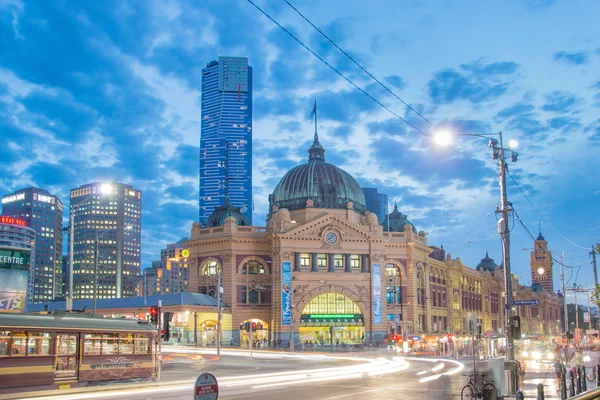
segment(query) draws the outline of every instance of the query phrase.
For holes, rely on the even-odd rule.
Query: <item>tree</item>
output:
[[[574,330],[577,326],[582,329],[587,328],[588,323],[584,323],[584,311],[587,312],[587,307],[585,308],[580,304],[578,308],[578,320],[577,322],[575,318],[576,308],[576,304],[567,304],[569,327],[569,332],[574,332]]]

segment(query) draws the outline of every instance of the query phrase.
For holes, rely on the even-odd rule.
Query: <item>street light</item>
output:
[[[511,148],[504,148],[502,132],[497,133],[483,134],[459,134],[455,136],[471,136],[485,138],[489,139],[488,147],[492,148],[492,160],[498,160],[499,172],[499,180],[501,200],[501,209],[495,212],[500,212],[502,217],[498,222],[498,229],[502,242],[506,300],[506,330],[508,345],[508,360],[514,360],[514,340],[512,329],[513,304],[514,302],[512,288],[512,276],[510,264],[510,240],[509,217],[510,207],[507,199],[506,186],[506,168],[505,151],[510,151],[510,161],[517,162],[518,154],[513,150],[517,143],[516,141],[510,141]],[[435,142],[441,145],[447,145],[451,143],[454,135],[447,131],[440,131],[434,135]],[[499,139],[490,138],[495,136]]]
[[[112,228],[109,228],[100,232],[100,234],[96,229],[95,236],[95,243],[94,266],[94,274],[93,297],[93,314],[95,317],[97,306],[96,308],[97,298],[97,288],[98,268],[99,248],[99,244],[100,238],[110,231],[121,229],[130,230],[132,229],[132,226],[126,225],[128,226],[120,226]]]

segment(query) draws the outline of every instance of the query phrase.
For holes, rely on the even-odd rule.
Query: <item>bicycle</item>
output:
[[[496,399],[497,395],[497,390],[495,386],[492,381],[485,381],[484,378],[487,374],[481,374],[481,382],[477,382],[476,375],[470,374],[462,374],[470,378],[468,382],[462,389],[461,394],[461,400],[466,400],[482,398],[489,393],[491,393],[491,397],[486,397],[486,399]]]

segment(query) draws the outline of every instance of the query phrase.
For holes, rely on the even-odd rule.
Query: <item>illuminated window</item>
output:
[[[320,268],[326,268],[327,266],[327,254],[318,254],[317,259],[317,266]]]
[[[203,269],[203,271],[202,275],[207,276],[215,276],[220,269],[217,262],[215,261],[211,261],[207,263],[206,263]]]
[[[350,260],[350,264],[351,268],[360,268],[360,259],[359,255],[351,255]]]

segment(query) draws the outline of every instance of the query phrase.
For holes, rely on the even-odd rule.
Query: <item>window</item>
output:
[[[327,268],[327,254],[318,254],[317,261],[317,266],[320,268]]]
[[[104,334],[102,338],[102,354],[118,354],[118,344],[119,340],[118,338],[118,334]]]
[[[343,256],[342,254],[335,254],[334,257],[334,264],[335,268],[342,268],[344,267]]]
[[[306,253],[301,253],[300,256],[300,265],[301,267],[310,268],[310,254]]]
[[[9,350],[8,352],[9,347],[9,343],[11,332],[9,331],[0,331],[0,356],[8,356],[9,354]]]
[[[121,334],[119,338],[119,354],[133,354],[134,350],[134,339],[133,334]]]
[[[100,334],[85,334],[84,341],[84,354],[92,355],[96,355],[101,354],[101,349],[102,349],[101,345],[102,335]]]
[[[258,304],[259,297],[258,292],[258,290],[252,289],[249,293],[249,303],[252,304]]]
[[[12,332],[12,336],[11,355],[16,356],[25,356],[26,354],[27,341],[27,337],[25,332]]]
[[[351,255],[350,260],[350,264],[351,268],[360,268],[360,259],[359,255]]]
[[[33,332],[29,333],[28,344],[28,355],[50,355],[50,333],[41,333]]]
[[[215,261],[211,261],[207,263],[206,263],[204,268],[203,271],[203,275],[206,276],[215,276],[220,269],[217,262]]]
[[[136,336],[135,341],[135,353],[138,354],[143,354],[150,353],[150,341],[148,337]]]

